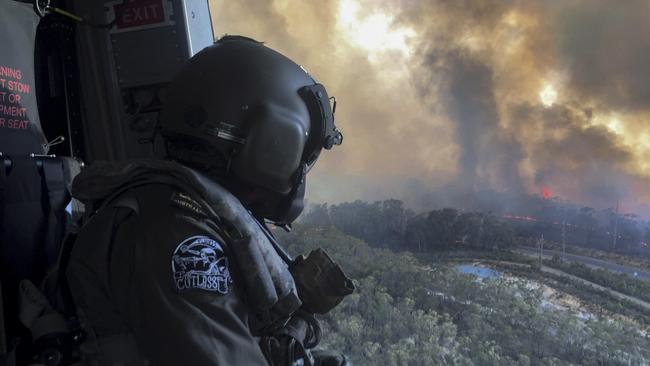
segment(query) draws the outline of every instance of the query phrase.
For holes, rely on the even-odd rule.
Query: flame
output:
[[[542,185],[541,188],[541,194],[544,199],[550,199],[552,194],[548,186],[544,185]]]

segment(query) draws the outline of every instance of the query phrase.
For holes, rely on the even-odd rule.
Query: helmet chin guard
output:
[[[280,216],[273,220],[276,225],[286,226],[291,224],[301,214],[304,209],[304,200],[306,184],[306,167],[304,167],[301,174],[302,178],[298,181],[292,190],[283,201],[283,202],[279,209]]]

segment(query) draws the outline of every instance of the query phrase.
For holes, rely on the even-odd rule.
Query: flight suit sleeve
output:
[[[250,334],[248,323],[248,308],[244,300],[243,290],[237,280],[236,265],[231,258],[227,243],[205,223],[206,218],[170,204],[169,194],[154,195],[155,202],[141,202],[139,214],[121,224],[115,235],[111,259],[111,291],[114,297],[114,303],[125,316],[142,354],[154,365],[267,365],[255,338]],[[125,271],[123,265],[127,263],[132,269]]]

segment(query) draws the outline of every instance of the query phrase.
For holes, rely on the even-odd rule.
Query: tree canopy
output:
[[[650,358],[650,341],[633,321],[620,318],[579,317],[574,313],[545,306],[541,288],[511,277],[480,281],[445,266],[424,263],[409,252],[400,253],[372,247],[333,228],[298,228],[292,233],[281,236],[292,254],[306,252],[317,247],[326,249],[355,281],[358,290],[322,319],[325,337],[323,347],[342,351],[350,357],[355,365],[563,365],[644,365]],[[453,212],[439,213],[453,218]]]

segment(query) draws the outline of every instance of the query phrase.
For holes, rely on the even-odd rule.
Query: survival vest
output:
[[[91,212],[98,202],[104,203],[134,187],[150,184],[166,184],[188,194],[201,205],[206,214],[221,228],[229,228],[219,234],[233,242],[232,249],[236,262],[247,267],[243,270],[246,288],[255,290],[247,293],[251,303],[255,305],[254,318],[261,321],[253,326],[253,333],[264,334],[283,324],[302,304],[297,293],[297,288],[281,250],[268,231],[232,194],[220,185],[196,171],[174,162],[150,159],[121,162],[95,162],[87,168],[75,180],[72,187],[75,198],[86,204]]]
[[[314,365],[309,349],[319,344],[320,328],[312,313],[324,313],[330,310],[355,288],[352,283],[322,250],[316,250],[307,257],[302,256],[294,261],[284,253],[264,224],[252,216],[232,194],[210,179],[191,169],[173,162],[158,160],[140,160],[128,162],[98,162],[85,169],[73,182],[73,193],[76,198],[85,203],[89,213],[88,218],[119,200],[121,195],[135,187],[153,184],[165,184],[186,193],[215,224],[221,235],[229,241],[232,254],[241,268],[252,319],[258,320],[250,324],[252,334],[260,337],[260,347],[271,365],[290,365],[301,359],[304,365]],[[50,302],[68,317],[79,316],[77,324],[84,324],[83,314],[71,314],[69,305],[72,295],[65,292],[67,288],[65,274],[67,257],[74,245],[74,240],[66,240],[53,285],[60,290],[50,296]],[[90,356],[116,350],[133,350],[137,349],[131,334],[124,334],[120,340],[118,335],[112,337],[106,349],[100,349],[105,342],[87,342],[79,347]],[[41,313],[48,317],[54,317],[48,306],[37,300],[34,308],[45,309],[31,313]],[[72,335],[69,340],[80,337],[73,326],[68,326]],[[134,356],[124,355],[127,360],[139,359],[135,351]],[[42,320],[35,318],[30,320],[34,325]],[[60,328],[53,327],[53,332],[60,332]],[[88,349],[89,345],[98,345],[93,349]],[[39,299],[37,295],[28,297]],[[297,295],[300,290],[302,298]]]

